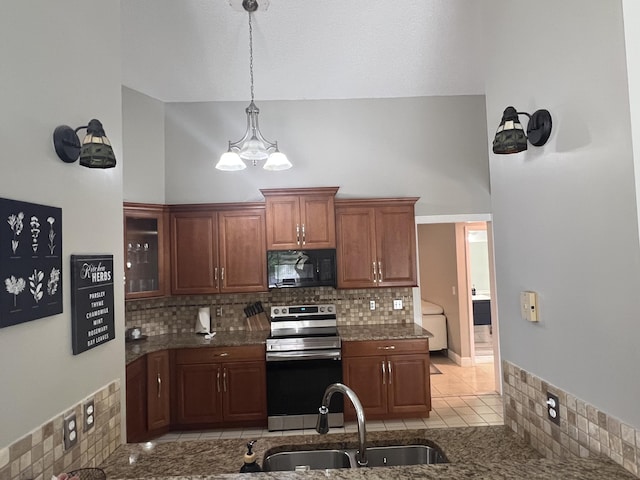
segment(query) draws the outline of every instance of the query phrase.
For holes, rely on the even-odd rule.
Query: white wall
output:
[[[123,196],[125,201],[149,203],[165,203],[165,157],[164,124],[164,103],[129,88],[122,87],[123,161]]]
[[[628,380],[635,377],[640,358],[637,340],[640,336],[637,299],[640,288],[640,259],[623,24],[621,0],[566,1],[542,0],[533,5],[526,0],[486,0],[485,25],[487,53],[486,98],[489,145],[504,108],[512,104],[521,110],[549,109],[554,119],[553,133],[547,145],[515,155],[499,156],[490,154],[491,187],[502,357],[636,427],[640,426],[640,411],[636,405],[640,394],[640,383]],[[539,293],[540,324],[528,324],[519,317],[519,291],[533,290]]]
[[[119,3],[93,0],[26,0],[18,2],[1,2],[0,8],[0,142],[2,146],[0,192],[1,197],[62,207],[63,224],[63,313],[0,330],[0,447],[7,445],[116,378],[124,378],[124,343],[122,337],[77,356],[72,356],[69,255],[73,253],[113,253],[116,267],[122,271],[122,166],[103,171],[81,167],[79,163],[65,164],[56,157],[52,143],[52,132],[58,124],[67,124],[77,128],[95,117],[101,120],[118,159],[122,156],[120,66]],[[116,330],[121,332],[124,324],[123,290],[115,287]]]
[[[221,172],[213,168],[230,141],[239,140],[246,128],[245,102],[175,103],[166,105],[166,201],[171,203],[262,201],[259,188],[320,186],[340,186],[339,197],[419,196],[416,215],[486,213],[490,210],[484,97],[480,96],[454,96],[356,100],[290,101],[259,102],[261,132],[271,141],[277,140],[281,151],[287,154],[294,167],[285,172],[268,172],[252,166],[241,172]]]
[[[636,185],[636,200],[640,206],[640,88],[640,47],[640,31],[637,27],[637,22],[640,17],[640,3],[636,0],[622,0],[625,29],[625,36],[630,108],[632,131],[632,140],[634,148],[634,161]],[[640,217],[640,208],[638,208],[639,219]]]

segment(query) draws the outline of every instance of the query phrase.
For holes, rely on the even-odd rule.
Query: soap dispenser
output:
[[[247,448],[247,452],[244,456],[244,463],[240,470],[240,473],[261,472],[261,468],[256,461],[256,454],[252,450],[253,446],[257,440],[253,440],[246,443]]]

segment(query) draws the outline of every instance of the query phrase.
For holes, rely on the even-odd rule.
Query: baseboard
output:
[[[450,349],[448,351],[448,357],[452,360],[458,365],[464,367],[469,367],[473,365],[473,363],[471,357],[462,357],[457,354]]]

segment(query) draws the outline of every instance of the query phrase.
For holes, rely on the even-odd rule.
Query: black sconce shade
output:
[[[527,150],[527,139],[533,146],[541,146],[546,143],[551,133],[552,127],[552,120],[549,111],[544,109],[538,110],[531,115],[525,112],[517,112],[514,107],[510,106],[505,109],[500,125],[497,130],[493,143],[493,152],[496,154],[505,154],[518,153]],[[525,135],[523,127],[519,120],[518,115],[526,115],[529,119],[527,127],[527,134]]]
[[[53,139],[55,150],[60,159],[68,163],[74,163],[80,156],[80,165],[90,168],[112,168],[116,166],[116,159],[109,140],[106,136],[100,120],[92,119],[87,126],[78,127],[74,130],[70,127],[65,125],[59,126],[54,130]],[[77,132],[82,129],[87,129],[87,133],[81,145]]]

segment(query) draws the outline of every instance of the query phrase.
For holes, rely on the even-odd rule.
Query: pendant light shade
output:
[[[290,169],[292,165],[285,155],[278,150],[277,143],[266,140],[260,131],[258,123],[259,110],[254,101],[253,53],[252,14],[258,7],[258,0],[244,0],[242,5],[249,15],[250,85],[251,83],[251,100],[249,105],[245,110],[247,117],[247,128],[243,137],[235,142],[229,142],[228,151],[223,154],[216,165],[216,169],[227,171],[243,170],[246,166],[245,162],[251,162],[252,166],[257,166],[259,162],[266,161],[263,168],[267,170],[276,171]]]

